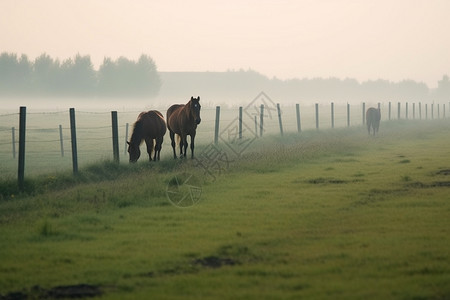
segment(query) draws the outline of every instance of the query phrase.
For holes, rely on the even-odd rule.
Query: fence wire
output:
[[[70,169],[70,164],[66,158],[71,156],[70,150],[71,142],[69,115],[69,111],[55,111],[51,112],[27,112],[26,149],[27,169],[36,168],[36,172],[44,172],[62,165]],[[111,159],[113,155],[112,148],[111,111],[98,112],[81,110],[75,111],[77,128],[76,129],[79,160],[92,162],[101,159]],[[333,127],[362,126],[364,118],[363,106],[366,110],[370,105],[361,105],[333,104],[333,111],[330,104],[318,104],[316,108],[314,104],[300,105],[300,123],[302,131],[317,128],[324,129]],[[429,119],[444,118],[450,114],[450,104],[432,103],[391,103],[380,103],[382,114],[382,121],[401,119]],[[15,174],[17,169],[16,152],[18,148],[19,124],[19,113],[0,114],[0,174]],[[234,123],[239,117],[239,108],[220,108],[220,125],[216,129],[216,108],[202,108],[202,121],[197,129],[196,144],[208,144],[215,141],[215,134],[230,130],[229,125]],[[126,155],[126,141],[131,135],[134,123],[139,115],[139,111],[118,112],[119,144],[119,154]],[[298,124],[295,105],[281,106],[280,112],[282,128],[284,133],[297,132]],[[264,121],[264,134],[280,134],[280,128],[278,115],[274,107],[265,110],[263,115]],[[257,106],[251,108],[243,117],[244,128],[258,133],[260,118]],[[171,149],[170,140],[166,134],[164,141],[163,149]],[[166,110],[160,110],[165,117]]]

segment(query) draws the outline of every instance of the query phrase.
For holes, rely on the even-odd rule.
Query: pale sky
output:
[[[72,57],[78,53],[90,56],[96,69],[102,62],[104,57],[137,59],[141,54],[146,54],[154,59],[159,71],[219,71],[251,69],[268,76],[283,79],[324,77],[353,78],[360,81],[382,79],[397,81],[409,79],[425,83],[433,89],[444,74],[450,75],[450,0],[279,0],[190,0],[186,1],[150,0],[0,0],[0,51],[27,55],[31,60],[43,53],[62,60]]]

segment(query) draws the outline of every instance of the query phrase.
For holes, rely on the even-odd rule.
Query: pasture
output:
[[[30,105],[27,109],[26,125],[25,168],[25,177],[51,173],[72,169],[71,139],[69,116],[69,110],[55,109],[44,109]],[[81,108],[75,107],[77,144],[78,150],[78,162],[81,167],[103,160],[113,159],[112,145],[111,114],[105,107],[93,109],[79,100],[74,100]],[[0,176],[12,178],[17,176],[17,161],[19,126],[19,117],[18,110],[0,110]],[[133,124],[141,111],[146,111],[150,109],[158,109],[165,117],[167,106],[159,106],[139,109],[122,107],[117,109],[117,103],[114,107],[118,112],[119,150],[121,162],[128,162],[128,156],[125,139],[130,139]],[[202,104],[201,118],[202,122],[197,129],[196,144],[199,146],[214,142],[214,134],[216,114],[216,108]],[[341,103],[334,106],[334,126],[338,128],[347,127],[349,121],[351,126],[362,126],[362,104],[351,105],[349,120],[347,118],[347,106]],[[238,108],[222,107],[220,114],[220,132],[229,131],[221,135],[228,140],[239,114]],[[296,105],[283,105],[281,109],[282,121],[284,132],[289,133],[297,132]],[[259,124],[255,127],[253,117],[259,117],[259,103],[244,105],[244,134],[250,131],[259,132]],[[280,133],[276,108],[268,106],[265,110],[264,125],[264,134],[275,135]],[[313,104],[300,104],[302,130],[314,129],[316,125],[315,114],[315,108]],[[332,128],[330,113],[330,104],[319,104],[319,130]],[[165,136],[161,154],[162,159],[170,159],[171,150],[169,134]],[[382,121],[389,120],[389,103],[382,103]],[[392,112],[392,118],[408,118],[407,111],[403,109],[400,116],[400,110]],[[421,115],[421,119],[431,118],[431,112],[426,116],[425,111]],[[15,127],[15,144],[12,143],[12,127]],[[445,106],[441,104],[441,116],[445,116]],[[419,119],[418,104],[414,118]],[[409,118],[414,117],[410,107]],[[12,153],[15,147],[16,158]],[[61,134],[58,130],[61,125]],[[436,105],[434,109],[440,108]]]
[[[27,194],[0,199],[0,295],[51,298],[62,296],[94,296],[105,299],[292,299],[450,299],[450,189],[450,121],[444,120],[382,122],[379,136],[369,137],[364,127],[304,131],[300,134],[268,135],[257,140],[239,157],[231,159],[215,180],[208,180],[192,160],[166,160],[151,164],[141,161],[132,166],[104,161],[83,168],[76,179],[65,173],[28,179],[41,186]],[[179,208],[169,203],[166,191],[175,177],[188,173],[195,175],[201,188],[201,200],[193,206]]]

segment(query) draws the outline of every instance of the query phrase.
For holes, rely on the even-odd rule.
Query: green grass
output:
[[[218,299],[449,299],[450,259],[449,255],[450,241],[450,160],[449,120],[430,122],[385,122],[378,137],[369,137],[359,128],[304,132],[300,135],[270,136],[256,140],[240,158],[229,156],[231,163],[215,180],[202,181],[201,201],[193,206],[178,209],[167,200],[166,189],[176,175],[188,172],[201,179],[204,174],[191,160],[116,165],[110,162],[103,162],[81,170],[78,178],[72,178],[69,173],[49,180],[44,177],[28,179],[34,188],[13,198],[6,192],[0,204],[0,295],[19,292],[36,297],[54,291],[55,287],[88,284],[99,289],[104,299],[175,299]]]

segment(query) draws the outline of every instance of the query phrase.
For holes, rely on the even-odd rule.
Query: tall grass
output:
[[[221,150],[228,153],[228,162],[233,162],[227,170],[240,170],[248,168],[254,168],[264,171],[274,171],[296,162],[326,155],[334,155],[340,153],[351,155],[351,152],[363,149],[370,143],[372,146],[379,145],[379,138],[368,137],[365,131],[360,127],[345,128],[322,130],[307,130],[300,133],[289,133],[282,135],[268,135],[263,138],[256,139],[238,158],[224,146],[219,144]],[[161,173],[176,171],[187,166],[183,162],[167,158],[159,162],[149,163],[143,160],[136,164],[122,163],[118,164],[111,160],[104,160],[84,166],[77,176],[73,176],[72,172],[68,170],[26,177],[24,191],[19,191],[17,181],[10,177],[0,179],[0,199],[8,199],[25,195],[34,195],[54,190],[63,189],[83,183],[92,183],[115,180],[144,172],[156,176]],[[437,120],[433,122],[415,121],[394,121],[382,123],[380,136],[383,137],[383,143],[390,143],[395,141],[399,136],[422,139],[432,130],[444,130],[439,124],[448,124],[447,120]],[[207,144],[201,144],[196,146],[196,154],[202,153]]]

